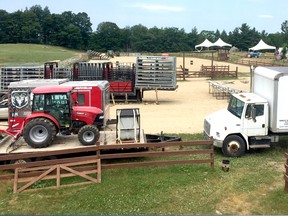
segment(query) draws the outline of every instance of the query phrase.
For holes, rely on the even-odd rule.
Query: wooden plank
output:
[[[194,160],[184,160],[166,161],[158,161],[140,162],[127,163],[109,164],[102,164],[102,169],[106,169],[123,168],[131,168],[147,166],[158,166],[171,165],[190,164],[210,163],[211,163],[211,159],[196,159]]]
[[[21,192],[28,188],[29,187],[36,182],[40,180],[51,172],[56,169],[56,166],[53,166],[45,172],[40,175],[29,182],[20,188],[19,189],[18,188],[16,192]]]
[[[74,174],[82,177],[95,183],[97,183],[97,179],[94,178],[89,176],[90,175],[87,175],[81,172],[79,172],[69,167],[64,165],[60,165],[61,169],[63,169],[70,172]]]
[[[23,176],[18,178],[18,183],[22,183],[25,182],[30,181],[34,178],[40,175],[39,174],[38,172],[33,172],[31,173],[30,173],[29,177],[23,177]],[[76,175],[72,173],[65,170],[62,170],[61,174],[60,175],[61,178],[73,177]],[[94,166],[92,170],[85,171],[76,169],[74,170],[77,170],[87,175],[96,174],[97,174],[97,171]],[[46,180],[57,179],[57,174],[53,174],[53,172],[50,173],[50,174],[42,178],[41,180]],[[62,173],[65,171],[67,173]]]
[[[213,152],[213,150],[211,149],[201,149],[197,150],[187,150],[169,151],[156,151],[158,152],[151,151],[145,152],[119,153],[107,154],[103,154],[99,157],[102,159],[111,159],[128,158],[147,157],[166,156],[186,155],[190,155],[209,154]]]

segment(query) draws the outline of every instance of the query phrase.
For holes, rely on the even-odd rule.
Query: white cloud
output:
[[[128,6],[129,7],[139,8],[141,9],[153,11],[168,11],[179,12],[184,11],[184,8],[176,6],[157,5],[147,4],[141,3],[137,3],[139,4],[136,4]]]
[[[273,18],[273,16],[272,15],[268,15],[262,14],[257,16],[260,18]]]

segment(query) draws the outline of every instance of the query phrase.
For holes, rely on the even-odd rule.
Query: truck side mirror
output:
[[[252,108],[251,112],[253,121],[256,122],[256,109],[253,105]]]

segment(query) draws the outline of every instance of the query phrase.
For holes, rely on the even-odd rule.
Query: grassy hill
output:
[[[81,52],[61,47],[45,45],[35,44],[0,44],[0,66],[8,66],[37,65],[42,64],[48,61],[57,60],[62,60],[70,58],[77,55],[81,53]]]

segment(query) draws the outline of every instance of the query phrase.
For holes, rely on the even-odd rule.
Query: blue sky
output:
[[[119,28],[141,24],[149,28],[156,26],[159,28],[172,27],[183,28],[188,34],[195,26],[199,32],[205,30],[220,31],[225,30],[226,32],[233,31],[236,27],[240,27],[243,23],[247,23],[250,27],[260,31],[264,30],[269,33],[281,32],[281,24],[288,19],[288,0],[83,0],[79,1],[71,0],[0,0],[0,8],[10,13],[19,10],[24,10],[38,4],[43,8],[47,6],[51,13],[59,14],[65,11],[72,11],[73,13],[86,12],[90,18],[91,23],[93,24],[92,29],[95,31],[99,23],[106,21],[112,22],[117,24]]]

